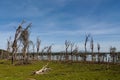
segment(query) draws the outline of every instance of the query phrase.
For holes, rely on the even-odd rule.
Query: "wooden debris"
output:
[[[46,65],[42,67],[43,68],[39,70],[34,72],[34,74],[44,74],[52,69],[46,66],[48,66],[48,62]]]

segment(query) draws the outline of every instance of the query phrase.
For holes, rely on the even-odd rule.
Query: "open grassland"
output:
[[[105,64],[96,64],[80,63],[74,63],[58,62],[50,62],[49,63],[48,68],[49,66],[52,70],[45,74],[39,75],[34,75],[32,74],[35,70],[39,70],[40,69],[49,62],[46,62],[48,61],[32,61],[32,63],[27,65],[16,65],[18,66],[12,65],[11,66],[10,61],[2,61],[4,60],[0,61],[0,80],[120,80],[120,65],[116,64],[118,65],[109,65],[109,66]]]

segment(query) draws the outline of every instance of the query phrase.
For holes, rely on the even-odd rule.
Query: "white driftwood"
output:
[[[35,74],[44,74],[48,71],[52,69],[47,67],[48,66],[48,62],[46,65],[42,67],[43,68],[37,71],[35,71]]]

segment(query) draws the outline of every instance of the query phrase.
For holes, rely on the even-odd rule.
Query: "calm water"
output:
[[[31,56],[32,57],[29,56],[30,61],[31,60],[33,59],[44,60],[50,60],[48,59],[55,60],[61,60],[61,61],[65,60],[65,56],[64,55],[60,56],[62,55],[51,55],[51,57],[46,56],[48,55],[45,55],[41,56],[33,56],[35,57]],[[101,62],[112,62],[112,58],[113,59],[110,55],[111,54],[106,54],[105,56],[101,56],[100,59]],[[69,55],[69,60],[77,61],[81,61],[84,59],[82,57],[78,56],[78,57],[74,55],[73,56]],[[92,61],[92,56],[91,55],[87,55],[86,57],[86,61]],[[96,55],[93,57],[93,61],[96,61],[97,63],[98,59],[98,55]],[[20,56],[17,56],[17,59],[22,59],[22,56],[18,55]],[[116,59],[118,59],[114,62],[120,62],[120,61],[117,57]]]

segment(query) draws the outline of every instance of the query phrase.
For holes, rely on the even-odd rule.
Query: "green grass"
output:
[[[79,63],[69,63],[53,62],[49,62],[49,63],[48,67],[49,66],[52,70],[47,73],[48,74],[38,75],[32,75],[32,73],[33,71],[41,69],[44,64],[45,66],[48,62],[46,61],[33,61],[32,64],[25,65],[21,65],[15,66],[10,64],[10,61],[2,61],[4,60],[0,61],[0,80],[33,80],[31,79],[40,80],[120,80],[120,65],[112,65],[108,66],[111,68],[107,69],[107,65],[103,64],[95,64]]]

